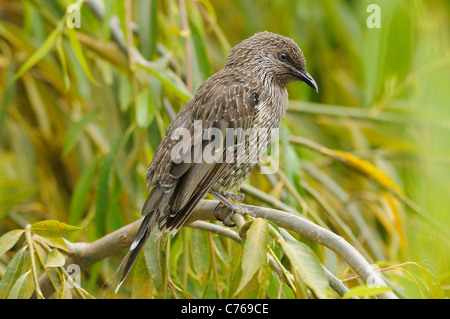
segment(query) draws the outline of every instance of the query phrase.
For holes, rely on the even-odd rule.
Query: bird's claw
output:
[[[217,220],[222,221],[224,225],[228,227],[233,227],[237,225],[233,222],[232,221],[232,216],[234,215],[234,211],[221,203],[217,205],[214,211],[214,214]],[[223,219],[219,216],[223,213],[221,212],[225,209],[227,210],[225,218],[224,217]]]
[[[246,207],[238,203],[232,201],[242,202],[241,203],[245,200],[245,194],[239,193],[241,194],[237,194],[231,193],[221,194],[215,191],[211,191],[211,194],[218,199],[220,202],[215,209],[214,213],[216,218],[224,223],[224,225],[229,227],[233,227],[236,225],[232,221],[232,217],[234,213],[238,213],[242,215],[249,215],[253,217],[256,217],[252,211]],[[227,209],[226,216],[223,220],[220,216],[223,209]]]

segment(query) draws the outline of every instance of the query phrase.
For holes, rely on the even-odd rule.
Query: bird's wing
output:
[[[170,208],[165,219],[160,221],[170,230],[178,230],[189,217],[192,211],[197,204],[217,182],[223,176],[226,169],[231,164],[239,150],[235,148],[226,148],[231,144],[227,139],[227,129],[232,129],[241,132],[251,128],[251,124],[255,114],[256,108],[255,98],[248,88],[240,83],[235,83],[224,87],[214,86],[212,94],[205,92],[196,99],[193,110],[194,120],[201,122],[203,137],[198,140],[194,137],[190,140],[191,150],[189,163],[172,164],[170,171],[171,175],[177,178],[174,195],[170,203]],[[233,138],[233,146],[245,147],[245,134],[234,134],[235,131],[231,131]],[[207,130],[214,135],[211,140],[205,139],[205,135]],[[201,152],[201,160],[195,157],[196,152]],[[213,149],[216,152],[208,152]]]

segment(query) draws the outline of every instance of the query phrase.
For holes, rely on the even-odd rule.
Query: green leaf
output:
[[[44,237],[50,238],[57,237],[61,237],[69,233],[76,231],[84,230],[83,228],[69,225],[55,220],[47,220],[41,221],[36,223],[31,226],[31,231],[35,234]]]
[[[280,143],[282,147],[282,155],[284,166],[283,165],[284,170],[283,171],[286,175],[289,180],[294,183],[295,178],[301,170],[301,166],[299,158],[293,145],[289,143],[289,137],[291,133],[286,125],[282,123],[279,130],[279,135]]]
[[[108,205],[109,209],[108,224],[109,229],[117,229],[122,227],[125,223],[122,217],[122,210],[120,202],[121,202],[121,198],[123,191],[126,186],[122,186],[122,181],[118,175],[120,171],[117,171],[112,174],[112,179],[110,188],[109,201]]]
[[[416,264],[419,268],[427,283],[430,292],[431,298],[436,299],[444,299],[446,298],[445,293],[439,281],[430,270],[429,270],[425,267],[419,264]]]
[[[62,237],[48,237],[38,236],[38,238],[48,245],[52,247],[57,248],[63,250],[67,252],[70,252],[69,248],[68,248],[66,243]]]
[[[267,287],[268,294],[270,299],[293,299],[296,297],[295,296],[291,288],[281,280],[279,276],[274,272],[271,272],[271,275],[268,288]],[[280,290],[280,286],[282,286],[281,291]]]
[[[103,236],[106,232],[106,228],[109,208],[110,194],[111,181],[113,173],[113,168],[120,152],[124,147],[135,128],[135,125],[130,125],[126,132],[119,138],[115,141],[110,153],[107,154],[103,160],[98,177],[96,189],[95,216],[95,220],[96,230],[99,237]]]
[[[133,275],[133,281],[131,295],[132,299],[150,299],[155,297],[156,290],[153,279],[151,277],[148,269],[146,263],[144,254],[140,254],[137,259]]]
[[[63,147],[63,155],[65,156],[69,154],[75,147],[82,133],[86,127],[91,121],[95,119],[95,117],[98,113],[99,109],[88,113],[83,116],[78,122],[71,126],[67,131]]]
[[[45,138],[51,139],[52,135],[51,121],[50,120],[49,113],[47,109],[47,104],[38,85],[33,76],[27,73],[23,75],[22,80],[26,90],[28,101],[36,117],[37,122],[40,130]]]
[[[92,75],[90,71],[90,68],[84,55],[82,48],[78,39],[74,28],[67,28],[67,35],[74,51],[76,56],[86,75],[91,82],[96,85],[99,85],[99,82],[96,81]]]
[[[13,247],[17,242],[21,236],[24,232],[24,230],[12,230],[0,237],[0,256],[2,255]]]
[[[421,272],[419,274],[415,272],[411,272],[402,267],[400,268],[408,274],[416,285],[422,297],[422,298],[426,298],[441,299],[445,298],[445,293],[439,281],[431,271],[426,267],[418,263],[414,262],[408,262],[408,264],[415,266]]]
[[[156,51],[157,38],[158,32],[158,1],[154,0],[139,0],[138,5],[137,22],[139,26],[138,32],[141,39],[146,39],[146,41],[141,41],[141,46],[143,55],[149,60],[151,60],[153,55]]]
[[[194,270],[198,277],[200,284],[205,284],[208,280],[208,273],[210,266],[210,247],[207,233],[203,231],[195,229],[192,229],[190,239],[190,249],[192,260]]]
[[[47,256],[45,267],[51,268],[52,267],[63,267],[65,264],[65,258],[63,254],[57,249],[53,249]]]
[[[9,113],[8,110],[13,97],[14,97],[15,93],[15,84],[11,82],[13,81],[8,81],[9,84],[4,88],[2,93],[3,93],[0,104],[0,138],[2,135],[3,130],[5,127],[5,120]],[[8,67],[6,71],[2,71],[7,74],[6,75],[8,80],[12,78],[14,70],[14,67],[12,62]]]
[[[100,237],[106,234],[107,217],[109,208],[109,201],[111,181],[113,167],[120,151],[124,146],[126,142],[131,134],[132,130],[128,130],[123,136],[116,140],[113,146],[111,151],[106,155],[100,168],[100,172],[98,176],[96,191],[95,216],[96,229],[99,237]]]
[[[56,292],[59,288],[61,284],[61,274],[59,269],[57,268],[44,268]],[[41,247],[40,243],[33,241],[33,245],[37,256],[38,256],[40,264],[42,265],[46,265],[47,255],[48,255],[45,250]],[[41,239],[44,237],[38,237]]]
[[[119,73],[118,76],[117,86],[118,86],[117,98],[119,103],[120,109],[122,112],[126,112],[128,109],[131,103],[133,94],[132,92],[132,88],[129,77],[123,73]]]
[[[173,286],[176,296],[177,299],[194,299],[196,298],[187,291],[183,289],[181,283],[178,282],[175,278],[171,278],[171,283],[172,281]]]
[[[268,224],[266,220],[262,218],[256,218],[251,225],[247,233],[247,237],[244,243],[242,258],[242,272],[240,284],[235,293],[235,294],[239,293],[244,286],[249,282],[261,266],[263,266],[266,262],[267,246],[269,238],[269,233]]]
[[[58,291],[57,298],[58,299],[72,299],[72,296],[70,288],[68,281],[64,279],[64,280],[60,287]]]
[[[155,295],[162,295],[167,286],[167,257],[166,252],[167,234],[160,235],[155,231],[151,233],[147,242],[144,246],[144,253],[145,259],[149,273],[154,282],[157,292]]]
[[[83,171],[76,185],[71,198],[70,203],[70,218],[69,220],[71,224],[78,224],[82,217],[83,213],[86,208],[91,192],[93,182],[98,164],[98,159],[94,159]]]
[[[138,127],[143,128],[148,128],[154,117],[155,113],[155,108],[152,95],[150,94],[150,90],[145,90],[140,92],[137,98],[136,105],[136,109],[135,114]]]
[[[362,285],[351,288],[343,297],[345,299],[356,296],[357,297],[363,297],[374,296],[393,290],[389,287],[384,286],[382,287],[370,287],[365,285]]]
[[[381,170],[371,163],[355,156],[347,152],[339,150],[328,150],[329,155],[354,168],[371,178],[381,185],[387,188],[395,191],[399,194],[403,195],[404,193],[400,186],[387,174]]]
[[[151,74],[155,76],[165,87],[165,88],[169,90],[175,94],[184,102],[188,102],[192,95],[188,90],[185,85],[172,71],[168,70],[162,70],[161,68],[145,65],[140,65],[138,66],[146,70]]]
[[[237,297],[241,299],[262,299],[266,297],[266,292],[269,286],[271,270],[268,266],[264,266],[259,268],[252,278],[238,294]]]
[[[19,70],[11,80],[13,82],[15,81],[36,64],[50,51],[56,42],[62,31],[64,25],[59,24],[57,28],[53,30],[39,49],[35,51],[33,55],[21,66]]]
[[[280,243],[291,264],[291,267],[294,271],[295,275],[303,281],[315,294],[318,298],[327,298],[328,290],[328,281],[325,273],[319,261],[310,248],[306,245],[297,241],[287,240],[288,241],[282,240]]]
[[[68,71],[67,64],[66,60],[62,43],[62,33],[58,38],[56,44],[56,50],[62,69],[63,76],[66,92],[70,87],[70,77]]]
[[[195,54],[199,63],[198,63],[202,74],[203,80],[211,75],[212,71],[207,52],[204,43],[204,34],[200,32],[199,28],[196,24],[191,22],[189,25],[192,33],[192,38],[195,50]]]
[[[31,270],[29,270],[17,279],[9,294],[8,299],[29,299],[33,292],[35,288],[35,284],[33,279],[32,276]]]
[[[25,254],[27,247],[24,247],[20,250],[19,250],[10,262],[7,267],[4,275],[0,283],[0,299],[6,299],[16,280],[20,277],[24,270],[27,266],[26,258],[26,254]]]

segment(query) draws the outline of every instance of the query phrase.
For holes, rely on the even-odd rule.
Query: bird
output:
[[[318,87],[312,76],[307,72],[305,59],[301,50],[294,40],[288,37],[263,30],[242,41],[229,50],[224,67],[205,81],[173,120],[155,152],[146,174],[148,195],[142,209],[143,220],[126,256],[122,260],[115,277],[122,271],[122,275],[116,292],[125,279],[153,229],[161,233],[168,232],[173,234],[186,222],[201,199],[209,193],[220,202],[215,212],[216,217],[227,226],[232,226],[231,217],[233,213],[252,214],[247,208],[237,203],[243,203],[245,196],[233,193],[246,180],[256,163],[255,157],[265,152],[274,137],[270,130],[278,129],[287,109],[288,101],[287,84],[297,80],[304,82],[318,93]],[[216,132],[215,139],[208,138],[207,130]],[[221,220],[219,212],[224,209],[228,211],[226,217]],[[206,159],[201,156],[207,149],[212,151]],[[197,128],[202,134],[195,134]]]

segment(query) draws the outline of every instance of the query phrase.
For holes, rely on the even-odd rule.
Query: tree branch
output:
[[[273,209],[255,206],[245,205],[258,217],[266,218],[282,228],[295,232],[301,236],[316,242],[332,250],[342,258],[366,283],[377,286],[387,286],[380,273],[376,272],[369,263],[357,250],[341,237],[321,227],[306,219],[290,213]],[[67,257],[66,265],[77,264],[81,269],[85,269],[97,262],[122,251],[130,245],[139,227],[141,220],[138,220],[111,233],[91,243],[76,243],[68,245],[71,253],[68,259]],[[197,228],[205,228],[204,220],[215,220],[214,211],[219,202],[212,200],[204,200],[200,202],[185,225]],[[48,296],[52,294],[54,290],[46,274],[42,274],[39,283],[44,296]],[[222,229],[219,230],[218,225],[208,225],[208,231],[224,233]],[[390,299],[398,297],[391,292],[380,294],[380,297]],[[231,230],[225,236],[237,240],[235,232]]]

